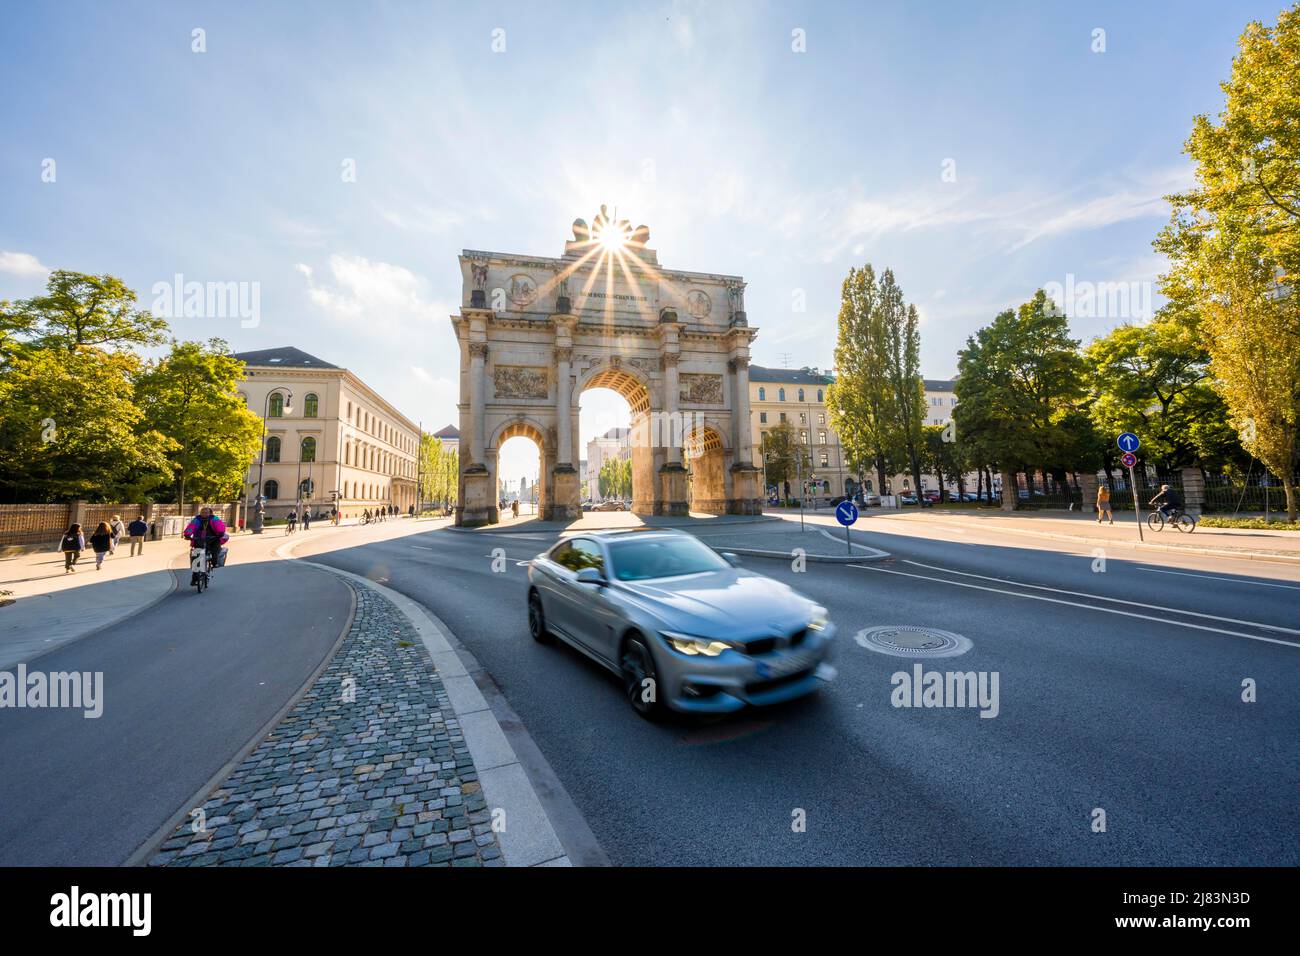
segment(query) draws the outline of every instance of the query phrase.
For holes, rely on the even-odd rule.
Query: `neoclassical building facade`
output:
[[[761,509],[761,472],[753,462],[749,401],[749,349],[757,331],[748,325],[744,307],[744,280],[735,276],[662,269],[649,244],[649,229],[610,217],[603,206],[591,224],[577,219],[560,258],[465,250],[460,257],[463,285],[461,309],[451,319],[461,353],[460,398],[461,472],[457,524],[487,525],[498,521],[498,451],[507,439],[525,435],[538,446],[541,458],[539,505],[544,520],[570,520],[581,516],[578,435],[579,397],[588,388],[609,388],[621,394],[630,406],[634,512],[639,514],[756,513]]]

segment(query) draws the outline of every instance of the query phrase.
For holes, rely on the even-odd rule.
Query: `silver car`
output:
[[[544,643],[557,636],[622,677],[629,703],[641,716],[656,717],[665,707],[686,712],[721,713],[788,700],[811,692],[836,675],[828,660],[834,629],[825,609],[778,581],[739,567],[735,555],[720,555],[691,535],[672,530],[649,529],[596,532],[566,538],[532,561],[529,567],[528,614],[531,636]]]

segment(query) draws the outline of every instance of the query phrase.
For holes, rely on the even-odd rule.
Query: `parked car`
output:
[[[879,507],[881,504],[881,499],[878,494],[870,493],[863,493],[861,496],[861,502],[864,506],[871,507]]]
[[[774,704],[811,693],[836,675],[828,660],[835,629],[823,607],[779,581],[742,568],[734,555],[718,554],[692,535],[669,529],[632,529],[584,534],[562,540],[528,565],[528,622],[532,638],[545,644],[557,636],[621,677],[628,702],[638,714],[653,719],[665,709],[702,713],[726,713],[751,705]]]
[[[917,504],[917,498],[915,494],[911,492],[905,492],[899,496],[900,503],[904,505],[913,505]]]
[[[589,502],[582,502],[581,507],[583,512],[589,512],[593,510],[593,503]]]
[[[601,512],[614,511],[622,511],[626,510],[622,501],[614,500],[608,500],[595,505],[592,510]]]

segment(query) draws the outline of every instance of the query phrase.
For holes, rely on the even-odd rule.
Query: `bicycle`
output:
[[[1149,514],[1147,520],[1148,527],[1153,531],[1158,532],[1163,530],[1166,522],[1172,523],[1180,532],[1190,533],[1195,531],[1197,523],[1196,517],[1178,509],[1174,509],[1167,519],[1162,511],[1156,509]]]
[[[205,547],[197,547],[191,546],[190,551],[191,569],[192,573],[191,584],[198,589],[196,593],[200,594],[208,587],[210,582],[209,577],[212,566],[212,559],[211,552]]]

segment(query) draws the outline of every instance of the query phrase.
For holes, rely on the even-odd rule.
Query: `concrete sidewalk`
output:
[[[1009,513],[1000,511],[933,508],[922,511],[868,509],[856,527],[867,531],[873,524],[876,530],[887,531],[890,524],[942,524],[978,529],[985,532],[1020,534],[1104,546],[1108,545],[1197,554],[1203,554],[1285,562],[1300,562],[1300,532],[1199,527],[1193,533],[1182,533],[1170,526],[1157,533],[1142,525],[1142,539],[1132,512],[1118,512],[1114,524],[1098,524],[1093,515],[1054,511]]]

